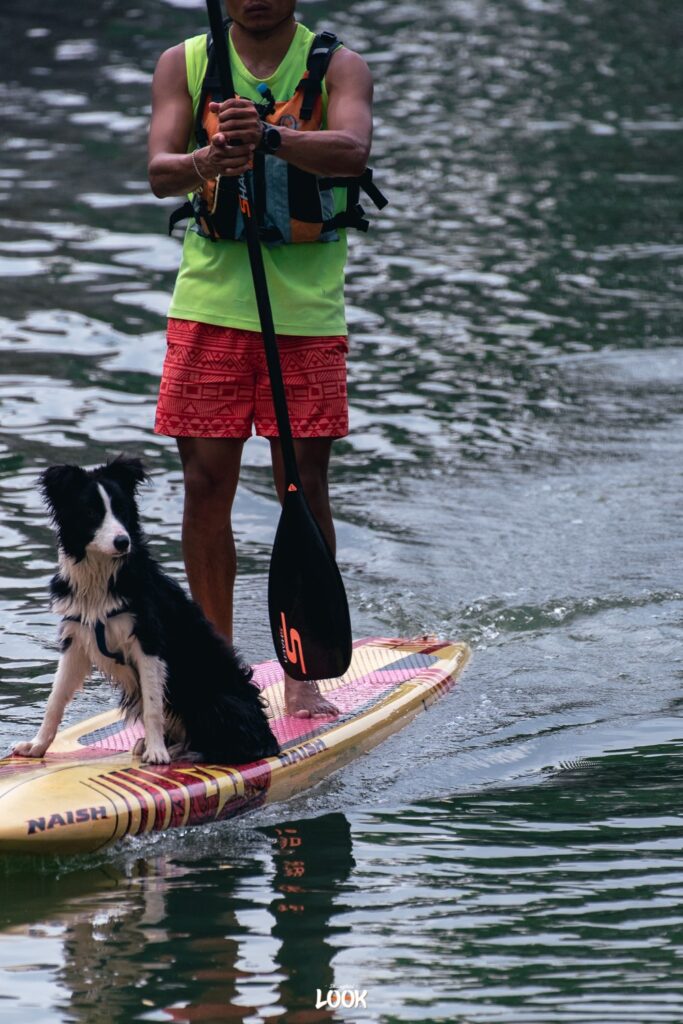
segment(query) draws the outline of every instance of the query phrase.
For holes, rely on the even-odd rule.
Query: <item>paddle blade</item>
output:
[[[334,678],[343,675],[351,662],[352,648],[351,627],[347,600],[341,576],[331,551],[300,490],[287,491],[272,551],[269,576],[268,601],[271,630],[278,660],[288,674],[298,680]]]

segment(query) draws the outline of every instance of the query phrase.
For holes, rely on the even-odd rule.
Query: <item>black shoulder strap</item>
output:
[[[315,102],[322,91],[322,81],[326,73],[332,54],[342,45],[335,34],[329,31],[325,31],[316,35],[310,48],[307,63],[308,76],[302,81],[303,93],[303,100],[300,116],[303,121],[311,118]]]

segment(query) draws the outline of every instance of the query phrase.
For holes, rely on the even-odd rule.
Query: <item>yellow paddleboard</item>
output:
[[[319,683],[321,691],[342,711],[338,718],[299,719],[285,714],[282,670],[277,662],[267,662],[255,668],[255,680],[268,700],[271,726],[281,745],[280,755],[244,765],[195,764],[179,761],[167,766],[144,765],[130,752],[144,732],[141,723],[126,725],[116,708],[60,732],[45,758],[37,760],[15,757],[0,758],[0,853],[63,853],[96,851],[125,837],[224,820],[265,804],[286,799],[315,783],[395,732],[453,686],[469,657],[468,645],[439,642],[433,638],[405,639],[374,638],[356,642],[350,667],[343,677]]]

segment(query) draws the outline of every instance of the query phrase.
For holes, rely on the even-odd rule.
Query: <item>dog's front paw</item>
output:
[[[141,758],[142,763],[149,764],[169,764],[171,760],[171,756],[165,746],[162,744],[158,746],[146,746]]]
[[[12,755],[33,758],[42,758],[47,750],[49,743],[41,741],[37,737],[30,741],[17,743],[12,749]]]

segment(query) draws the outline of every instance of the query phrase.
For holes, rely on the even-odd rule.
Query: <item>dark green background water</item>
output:
[[[392,200],[370,237],[354,242],[349,275],[352,436],[338,446],[333,476],[340,545],[356,635],[435,632],[473,643],[476,656],[457,690],[413,725],[306,796],[235,824],[127,844],[97,860],[0,865],[0,1019],[4,1022],[283,1021],[299,1024],[335,1018],[314,1008],[317,987],[367,989],[367,1008],[335,1019],[381,1022],[677,1024],[683,1019],[683,835],[681,495],[683,430],[681,14],[672,0],[431,0],[301,3],[302,20],[337,31],[367,56],[377,81],[376,163]],[[143,510],[159,558],[180,576],[181,484],[174,444],[151,433],[167,303],[179,246],[164,236],[165,208],[146,190],[144,150],[151,70],[161,49],[203,28],[202,4],[3,1],[0,28],[2,146],[0,234],[0,749],[33,733],[55,668],[54,623],[44,596],[55,548],[35,486],[40,468],[63,459],[92,464],[120,450],[144,454],[154,477]],[[263,445],[249,444],[236,513],[241,554],[236,635],[253,661],[270,656],[264,577],[277,514]],[[72,721],[109,705],[107,685],[95,681],[70,712]]]

